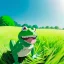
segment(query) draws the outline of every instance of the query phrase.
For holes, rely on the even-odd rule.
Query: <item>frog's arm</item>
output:
[[[19,44],[19,42],[18,40],[16,44],[14,44],[14,43],[11,39],[10,42],[10,49],[12,50],[16,48]]]
[[[19,43],[17,47],[12,50],[12,52],[17,53],[21,50],[23,49],[23,47],[21,43]]]

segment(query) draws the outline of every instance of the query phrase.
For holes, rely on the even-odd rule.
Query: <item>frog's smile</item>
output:
[[[36,41],[36,36],[22,36],[21,38],[26,41],[32,44],[34,44]]]

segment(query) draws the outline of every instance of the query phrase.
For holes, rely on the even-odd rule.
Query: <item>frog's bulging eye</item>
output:
[[[26,31],[28,29],[25,25],[22,29],[24,31]]]

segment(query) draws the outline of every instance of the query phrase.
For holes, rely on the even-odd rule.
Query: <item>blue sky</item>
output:
[[[33,24],[37,24],[39,26],[48,26],[46,25],[51,26],[56,26],[56,25],[60,27],[64,27],[64,0],[1,0],[0,3],[0,16],[4,15],[8,15],[14,19],[16,21],[21,24],[27,23],[33,25]]]

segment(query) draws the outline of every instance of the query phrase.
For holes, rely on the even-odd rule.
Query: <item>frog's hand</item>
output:
[[[34,59],[38,58],[40,55],[36,54],[35,54],[31,57]]]
[[[10,49],[12,50],[14,46],[14,41],[10,40]]]

